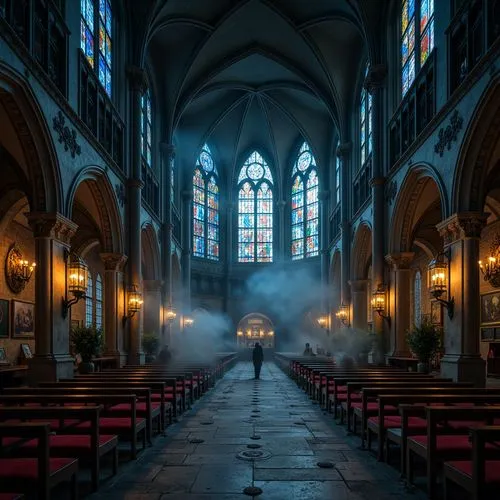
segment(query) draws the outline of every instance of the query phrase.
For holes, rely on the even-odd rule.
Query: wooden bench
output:
[[[0,458],[0,491],[6,492],[13,491],[29,494],[36,493],[39,500],[49,500],[52,488],[61,483],[70,482],[71,488],[71,499],[76,500],[78,496],[77,485],[78,460],[74,458],[50,458],[49,451],[49,436],[50,428],[49,424],[37,423],[0,423],[0,442],[7,438],[37,439],[37,458]]]

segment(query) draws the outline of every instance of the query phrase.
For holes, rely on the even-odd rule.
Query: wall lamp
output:
[[[66,319],[69,309],[80,300],[86,298],[87,283],[88,277],[88,269],[85,263],[76,255],[71,255],[66,251],[64,256],[66,264],[66,295],[62,300],[62,317]],[[73,299],[68,299],[68,293],[73,295]]]
[[[330,326],[330,322],[328,314],[323,316],[320,316],[317,320],[318,325],[322,328],[326,330],[327,335],[328,335]]]
[[[141,310],[143,302],[142,295],[137,286],[132,284],[127,291],[127,314],[123,316],[123,326],[125,326],[127,320],[133,317],[137,312]]]
[[[389,315],[386,313],[387,301],[387,288],[384,284],[380,284],[377,289],[372,292],[372,299],[371,303],[372,309],[376,313],[390,324],[391,320]]]
[[[24,259],[19,247],[14,242],[8,251],[5,263],[5,271],[6,281],[10,289],[15,293],[19,293],[23,290],[30,279],[36,266],[35,262],[30,263]]]
[[[338,318],[343,325],[348,326],[349,326],[349,305],[342,304],[339,306],[339,310],[335,313],[337,318]]]
[[[194,323],[194,319],[190,317],[186,316],[183,319],[183,326],[184,328],[188,328],[192,326]]]
[[[449,247],[447,250],[438,254],[428,265],[428,275],[429,291],[431,296],[446,307],[448,311],[448,316],[450,320],[453,318],[454,312],[454,299],[452,296],[449,300],[445,300],[440,297],[444,294],[448,294],[449,282],[449,272],[450,274],[449,263],[451,260],[451,250]]]
[[[173,309],[171,305],[165,312],[165,318],[168,322],[170,325],[174,321],[177,315],[174,309]]]

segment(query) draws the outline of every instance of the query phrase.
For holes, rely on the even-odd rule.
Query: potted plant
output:
[[[421,373],[427,373],[429,370],[429,363],[432,357],[439,352],[441,341],[441,337],[440,330],[428,320],[423,320],[420,326],[414,326],[408,333],[406,337],[407,343],[410,349],[418,359],[417,371]]]
[[[96,369],[91,359],[99,353],[102,345],[102,330],[91,327],[77,327],[72,329],[70,338],[74,353],[80,355],[82,360],[78,367],[80,373],[91,373]]]
[[[150,363],[154,361],[158,350],[159,344],[159,339],[155,332],[144,333],[142,340],[142,344],[144,351],[146,355],[146,363]]]

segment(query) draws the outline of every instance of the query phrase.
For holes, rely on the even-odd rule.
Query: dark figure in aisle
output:
[[[253,350],[253,360],[255,376],[255,379],[259,379],[260,375],[260,373],[263,361],[263,350],[261,346],[257,341]]]
[[[169,345],[165,345],[161,350],[155,362],[155,364],[164,365],[168,363],[171,359],[172,356],[168,346]]]

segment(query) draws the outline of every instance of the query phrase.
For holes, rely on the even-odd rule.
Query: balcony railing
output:
[[[353,182],[353,213],[355,214],[364,204],[371,196],[370,183],[372,176],[372,160],[370,156],[365,162],[361,168],[356,175]]]
[[[500,0],[470,0],[464,1],[454,16],[446,32],[448,39],[449,61],[449,94],[451,95],[477,64],[493,44],[500,37]]]
[[[80,58],[80,72],[79,113],[80,117],[90,130],[94,136],[109,154],[121,171],[125,172],[125,166],[123,162],[124,134],[124,125],[118,113],[114,107],[104,88],[101,85],[94,71],[90,66],[82,52],[79,50]]]
[[[46,0],[0,0],[0,16],[7,24],[48,77],[65,97],[67,96],[67,61],[69,32],[60,9],[62,6],[60,1]]]
[[[340,202],[335,208],[330,218],[330,233],[332,241],[336,240],[340,235],[341,231],[341,212],[340,207],[341,209]]]
[[[143,161],[142,166],[142,180],[144,184],[142,191],[142,199],[151,210],[155,216],[160,217],[160,204],[159,187],[159,183],[152,169]]]
[[[413,143],[420,133],[435,115],[435,51],[434,49],[419,72],[414,82],[411,87],[407,92],[396,112],[393,116],[389,124],[389,154],[390,166],[392,167]]]

